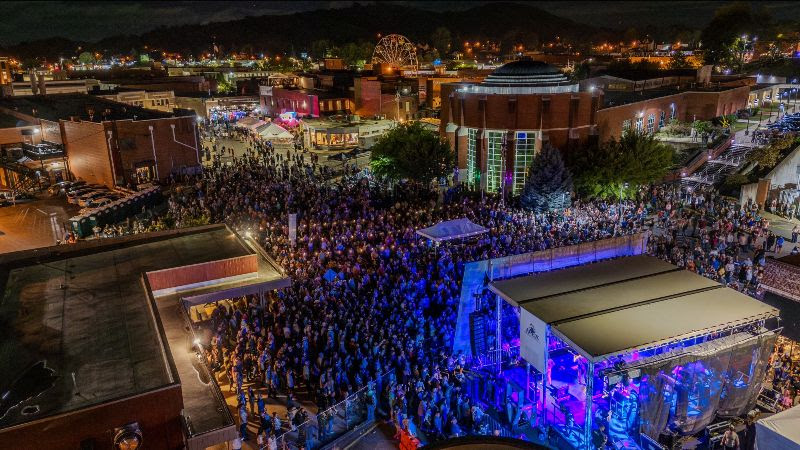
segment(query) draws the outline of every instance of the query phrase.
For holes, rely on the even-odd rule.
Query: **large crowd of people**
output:
[[[257,441],[270,448],[278,435],[306,420],[299,398],[314,401],[320,412],[360,391],[369,415],[379,410],[401,430],[425,433],[429,440],[468,433],[494,432],[480,401],[467,394],[471,362],[463,355],[450,353],[465,263],[596,240],[653,228],[648,251],[663,259],[757,296],[766,254],[784,245],[754,207],[740,208],[709,190],[665,185],[642,191],[635,200],[619,202],[576,202],[568,210],[538,215],[453,186],[441,199],[424,189],[402,185],[389,189],[353,169],[336,178],[314,155],[290,150],[284,154],[254,140],[245,155],[223,165],[219,161],[169,198],[169,214],[179,226],[203,216],[253,234],[292,279],[291,287],[271,293],[262,309],[257,298],[241,298],[218,306],[209,322],[213,337],[205,355],[210,366],[238,395],[243,440],[248,438],[247,422],[258,424]],[[415,231],[443,220],[465,217],[488,228],[490,233],[465,243],[436,246],[418,238]],[[266,412],[263,401],[280,393],[285,397],[290,416],[283,420]],[[318,438],[332,432],[333,417],[324,412],[317,416]],[[296,241],[290,241],[287,216],[297,214]],[[298,447],[312,438],[300,433]]]
[[[330,181],[314,159],[297,151],[284,156],[265,147],[228,165],[217,165],[168,202],[177,224],[203,215],[257,235],[263,246],[292,277],[292,287],[271,294],[265,309],[254,308],[255,299],[240,299],[235,307],[221,308],[213,315],[214,338],[207,354],[212,367],[227,374],[237,392],[244,392],[247,380],[256,380],[271,395],[278,391],[291,394],[301,385],[322,410],[376,379],[374,404],[399,424],[428,429],[436,436],[448,436],[479,428],[480,409],[466,395],[459,395],[467,362],[462,355],[450,355],[464,264],[472,261],[580,243],[641,230],[648,213],[643,203],[577,203],[565,213],[536,214],[500,205],[496,198],[471,195],[458,188],[449,191],[440,205],[433,193],[410,187],[396,187],[392,192],[365,178],[349,176]],[[433,247],[417,237],[414,231],[442,220],[466,217],[489,228],[490,233],[466,245]],[[287,213],[298,213],[297,241],[288,241]]]

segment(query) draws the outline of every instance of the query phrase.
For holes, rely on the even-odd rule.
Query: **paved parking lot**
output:
[[[80,208],[76,205],[68,204],[64,196],[50,198],[45,196],[43,198],[0,208],[0,253],[4,253],[23,250],[45,246],[55,245],[56,233],[63,233],[63,226],[70,217],[77,215]],[[53,229],[55,224],[56,230]]]

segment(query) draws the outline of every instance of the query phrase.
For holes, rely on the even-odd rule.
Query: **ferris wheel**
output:
[[[375,47],[372,60],[373,63],[384,63],[399,67],[412,67],[416,69],[418,64],[415,45],[409,41],[406,37],[396,34],[390,34],[380,39],[379,43]]]

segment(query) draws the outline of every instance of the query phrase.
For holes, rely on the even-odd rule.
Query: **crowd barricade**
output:
[[[761,285],[765,290],[775,293],[775,294],[789,298],[795,301],[800,301],[800,268],[795,266],[771,259],[768,259],[766,265],[764,275]]]
[[[289,429],[277,437],[279,448],[291,450],[296,450],[302,446],[308,450],[320,448],[331,443],[348,432],[376,418],[380,394],[388,381],[388,373],[373,381],[374,399],[374,404],[370,405],[370,399],[368,393],[370,386],[366,385],[340,402],[313,415],[306,421]]]

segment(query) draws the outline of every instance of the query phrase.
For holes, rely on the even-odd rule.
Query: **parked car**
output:
[[[98,199],[103,197],[108,193],[95,190],[86,194],[78,199],[78,205],[86,207],[93,200]]]
[[[58,195],[65,194],[68,189],[74,184],[69,181],[62,181],[52,185],[48,188],[48,192],[52,195]]]
[[[67,199],[69,203],[77,203],[80,197],[94,191],[94,189],[86,187],[81,187],[81,188],[71,191],[67,194]]]

